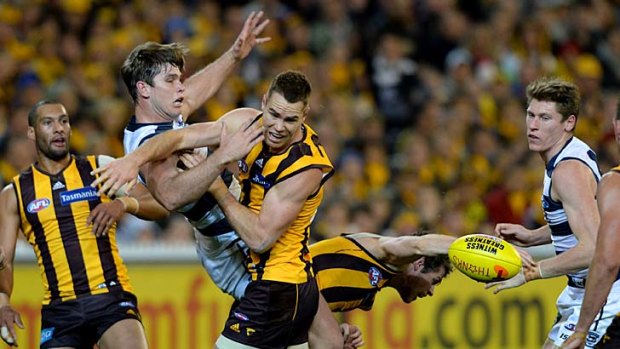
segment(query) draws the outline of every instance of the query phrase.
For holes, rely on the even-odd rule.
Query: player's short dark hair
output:
[[[154,77],[163,70],[166,64],[170,64],[178,68],[183,73],[185,62],[185,56],[189,51],[182,43],[161,44],[154,42],[146,42],[134,48],[125,60],[121,69],[121,74],[124,82],[134,102],[137,102],[137,93],[136,82],[143,81],[153,86]]]
[[[447,254],[441,254],[434,256],[424,256],[424,262],[422,272],[425,273],[431,272],[439,270],[443,266],[445,269],[445,273],[443,277],[447,276],[452,272],[453,268],[451,263]],[[425,230],[418,230],[411,235],[416,236],[423,236],[429,234],[435,234],[435,231]]]
[[[527,101],[528,107],[533,99],[540,101],[556,102],[556,109],[562,116],[562,121],[566,120],[571,115],[575,115],[576,119],[579,115],[580,99],[580,93],[578,87],[573,83],[553,77],[543,77],[531,82],[526,88]]]
[[[312,89],[310,83],[305,75],[298,71],[289,70],[278,74],[271,82],[267,95],[269,98],[274,91],[280,94],[290,103],[303,102],[304,105],[308,105],[308,100]]]
[[[424,263],[423,267],[422,272],[425,273],[431,272],[439,270],[443,266],[445,269],[445,274],[442,276],[444,277],[448,276],[453,270],[452,265],[447,254],[441,254],[434,256],[424,256]]]
[[[59,102],[54,100],[44,99],[39,101],[31,108],[31,109],[28,114],[28,126],[33,127],[36,123],[38,116],[38,112],[39,108],[45,105],[56,104],[62,104]]]

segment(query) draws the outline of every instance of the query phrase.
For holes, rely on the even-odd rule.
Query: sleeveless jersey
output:
[[[320,290],[332,311],[346,311],[359,308],[365,310],[371,309],[378,291],[385,286],[388,281],[397,274],[398,270],[378,260],[372,255],[353,238],[345,235],[321,241],[310,246],[310,250],[313,260],[313,267]]]
[[[89,187],[96,178],[89,173],[98,166],[96,156],[78,157],[73,155],[69,165],[57,175],[51,175],[40,170],[34,165],[13,179],[13,185],[16,193],[21,222],[21,229],[29,243],[33,246],[40,270],[45,290],[43,304],[48,304],[75,299],[82,296],[100,294],[115,291],[125,291],[132,292],[126,268],[120,257],[115,236],[116,226],[112,226],[107,235],[97,238],[86,223],[87,218],[93,209],[101,203],[111,201],[107,196],[97,196],[97,189]]]
[[[576,160],[580,161],[590,168],[593,176],[597,183],[601,179],[601,174],[597,164],[597,160],[596,155],[590,147],[578,138],[572,137],[559,152],[548,163],[546,167],[544,179],[544,185],[542,197],[542,205],[546,222],[548,223],[552,233],[551,237],[556,253],[559,254],[577,245],[578,241],[571,228],[565,211],[561,202],[554,201],[551,196],[552,176],[553,171],[561,161],[568,160]],[[582,287],[588,272],[588,268],[578,272],[569,274],[568,277],[575,286]]]
[[[265,196],[271,187],[305,170],[316,168],[323,171],[323,177],[320,188],[306,200],[297,218],[277,240],[269,251],[262,253],[250,252],[248,267],[253,280],[267,280],[298,284],[306,282],[312,276],[311,259],[308,249],[308,243],[311,223],[323,196],[323,184],[333,173],[333,167],[323,147],[318,143],[318,135],[304,123],[302,127],[303,139],[294,143],[281,154],[270,154],[263,143],[257,144],[250,152],[245,159],[239,162],[239,177],[241,188],[240,202],[254,212],[259,214]],[[259,115],[257,120],[263,116]]]
[[[232,231],[233,229],[225,218],[214,197],[210,193],[205,193],[201,198],[177,210],[177,211],[185,216],[189,223],[193,225],[201,234],[208,236],[215,236]],[[169,130],[181,128],[187,125],[183,122],[181,118],[175,121],[160,123],[137,123],[134,115],[131,119],[124,131],[124,143],[125,153],[127,154],[133,151],[143,143],[154,136]],[[229,172],[222,176],[228,186],[232,180],[232,176]],[[145,183],[144,178],[140,177],[141,183]]]

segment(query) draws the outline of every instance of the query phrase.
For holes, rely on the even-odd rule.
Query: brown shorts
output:
[[[60,347],[92,348],[106,330],[119,321],[126,319],[132,319],[141,320],[137,305],[137,299],[133,294],[126,292],[116,292],[83,297],[73,300],[43,306],[41,311],[42,317],[40,349]]]
[[[293,284],[271,281],[254,281],[250,283],[242,300],[234,303],[222,333],[223,336],[235,342],[257,348],[284,348],[308,342],[308,331],[318,308],[319,293],[316,282],[313,278],[310,282],[299,284]]]

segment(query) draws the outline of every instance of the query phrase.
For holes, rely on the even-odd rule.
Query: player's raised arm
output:
[[[269,22],[269,19],[263,20],[263,11],[257,12],[252,11],[247,18],[241,31],[230,49],[215,61],[187,79],[185,82],[187,89],[182,114],[185,119],[218,91],[222,84],[235,67],[238,62],[247,57],[254,47],[270,40],[270,37],[259,37]]]

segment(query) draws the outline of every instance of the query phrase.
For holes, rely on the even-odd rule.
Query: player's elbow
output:
[[[251,250],[256,253],[260,254],[265,252],[271,247],[266,241],[262,240],[257,240],[247,243],[246,243]]]
[[[184,206],[181,200],[175,195],[169,195],[171,196],[167,196],[161,200],[160,201],[161,205],[165,207],[167,211],[176,211],[182,207]]]
[[[271,238],[266,234],[257,231],[257,234],[247,241],[245,241],[249,248],[254,252],[259,254],[265,252],[271,248],[275,242],[275,240]]]
[[[173,188],[159,188],[154,193],[157,200],[167,211],[176,211],[186,205],[183,198],[180,194],[178,190],[170,190]]]
[[[588,243],[590,242],[582,243],[580,241],[579,248],[583,257],[587,260],[588,264],[590,264],[595,254],[595,247],[594,243]]]
[[[170,211],[164,207],[162,207],[152,211],[149,215],[148,220],[161,220],[166,219],[169,217]]]

